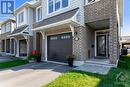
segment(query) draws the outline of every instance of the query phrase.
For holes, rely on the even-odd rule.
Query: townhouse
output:
[[[33,26],[33,30],[34,32],[38,32],[34,37],[39,38],[38,36],[40,36],[40,38],[37,42],[34,38],[34,45],[35,49],[36,49],[38,45],[40,49],[41,48],[44,60],[47,61],[52,61],[66,63],[67,61],[66,56],[71,55],[75,55],[76,59],[75,57],[74,65],[81,65],[90,61],[95,62],[99,61],[104,62],[107,64],[111,64],[115,66],[118,62],[118,60],[120,53],[119,49],[120,47],[120,30],[122,26],[123,8],[123,0],[71,0],[44,0],[42,3],[42,14],[43,12],[42,18],[43,19],[38,22],[34,22]]]
[[[16,23],[14,19],[9,19],[1,23],[1,31],[0,40],[0,44],[1,48],[0,46],[1,50],[1,54],[4,55],[15,55],[15,48],[16,50],[15,45],[15,41],[13,37],[12,38],[8,36],[13,32],[14,28],[15,30],[16,24]]]
[[[15,12],[16,18],[17,28],[8,36],[15,38],[16,42],[16,55],[17,57],[22,56],[28,56],[31,51],[34,50],[38,50],[41,52],[43,61],[50,61],[63,63],[67,63],[67,61],[66,57],[71,55],[75,55],[74,64],[74,65],[79,66],[83,64],[91,61],[93,62],[97,62],[97,61],[108,64],[115,66],[117,65],[120,53],[120,30],[122,26],[123,12],[123,0],[32,0],[34,1],[27,2],[18,8],[17,8]]]

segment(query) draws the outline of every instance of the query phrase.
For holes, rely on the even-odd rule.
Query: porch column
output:
[[[26,46],[27,52],[27,56],[29,56],[29,48],[30,48],[29,44],[30,40],[29,42],[29,37],[25,38],[26,40],[27,45]]]
[[[110,62],[112,64],[117,64],[117,59],[119,58],[118,51],[119,50],[118,47],[119,46],[118,39],[118,24],[116,12],[116,0],[111,0],[111,3],[113,7],[112,8],[110,14],[110,37],[109,41],[110,39],[109,44],[109,48]]]
[[[14,46],[14,54],[12,55],[16,56],[16,46],[15,42],[16,44],[15,38],[13,38],[14,42],[13,44]]]
[[[10,54],[12,54],[12,39],[10,37]]]
[[[32,37],[30,36],[26,36],[28,37],[24,39],[26,39],[27,47],[27,56],[29,56],[29,55],[33,49],[33,44]]]
[[[41,55],[42,53],[42,59],[43,61],[47,61],[47,52],[45,51],[47,51],[46,47],[47,49],[47,42],[46,44],[47,39],[46,41],[47,37],[45,33],[46,32],[41,32],[42,36],[42,40],[41,47],[42,45],[42,50]]]
[[[19,57],[19,40],[16,39],[16,57]]]
[[[36,32],[33,32],[33,44],[34,42],[33,46],[33,50],[36,50]]]
[[[6,38],[5,40],[5,54],[6,52]]]

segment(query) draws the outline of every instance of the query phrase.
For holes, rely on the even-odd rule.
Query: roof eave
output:
[[[33,8],[34,6],[31,4],[27,2],[25,3],[19,7],[15,10],[15,14],[19,11],[24,8],[29,7]]]
[[[37,31],[46,29],[58,26],[65,24],[71,23],[72,21],[71,17],[70,19],[68,19],[54,23],[47,25],[39,27],[32,29],[33,31]]]

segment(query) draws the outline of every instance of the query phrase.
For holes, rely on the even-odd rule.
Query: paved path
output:
[[[6,57],[8,56],[4,57],[5,56],[0,56],[0,62],[12,61],[14,58],[15,57]]]
[[[110,66],[99,65],[95,64],[87,64],[87,63],[83,65],[76,68],[74,69],[76,70],[87,71],[85,72],[95,73],[99,74],[106,75],[108,74],[111,68]]]
[[[67,71],[73,69],[67,66],[62,65],[53,63],[32,63],[30,64],[26,64],[28,65],[21,66],[14,68],[6,70],[0,71],[0,87],[42,87],[40,86],[45,85],[56,79],[58,77],[63,73]]]

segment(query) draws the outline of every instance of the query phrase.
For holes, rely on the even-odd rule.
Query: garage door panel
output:
[[[68,34],[64,34],[49,36],[48,39],[48,60],[52,61],[61,62],[67,62],[66,56],[71,55],[72,55],[72,34],[70,33],[66,33]]]

